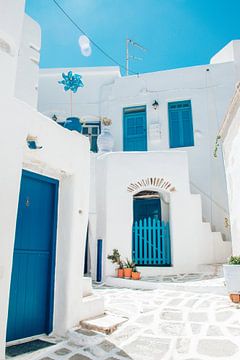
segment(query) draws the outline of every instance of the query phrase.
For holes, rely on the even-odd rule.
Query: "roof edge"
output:
[[[240,106],[240,82],[238,82],[236,86],[236,89],[233,97],[223,121],[218,133],[218,136],[222,139],[224,139],[226,136],[236,113]]]

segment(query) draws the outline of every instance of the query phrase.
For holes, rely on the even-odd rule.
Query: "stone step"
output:
[[[215,264],[203,264],[199,265],[199,272],[207,274],[212,274],[218,276],[223,276],[223,263],[217,263]]]
[[[122,324],[128,320],[129,319],[125,317],[121,317],[113,314],[107,313],[106,313],[101,316],[86,320],[80,322],[81,327],[84,329],[93,331],[100,332],[107,334],[111,334],[112,333]]]

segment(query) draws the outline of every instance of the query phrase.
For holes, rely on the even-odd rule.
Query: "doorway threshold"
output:
[[[32,340],[25,342],[7,346],[6,349],[6,358],[9,359],[17,357],[23,355],[32,353],[37,351],[42,350],[48,347],[56,345],[56,343],[55,342],[38,339],[34,339],[36,340]]]

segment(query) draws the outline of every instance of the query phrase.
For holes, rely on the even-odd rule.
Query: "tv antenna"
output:
[[[146,52],[147,50],[147,49],[143,47],[143,46],[132,40],[127,37],[126,42],[126,76],[130,75],[129,74],[129,60],[144,60],[140,57],[134,56],[135,55],[130,55],[129,52],[130,46],[139,48],[141,51]]]

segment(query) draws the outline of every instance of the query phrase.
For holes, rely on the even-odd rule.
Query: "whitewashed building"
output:
[[[118,67],[79,68],[70,70],[82,74],[85,86],[73,98],[73,114],[83,119],[86,115],[88,120],[95,117],[106,116],[114,121],[111,129],[114,139],[114,151],[124,151],[124,118],[128,112],[135,112],[142,108],[146,115],[145,143],[148,151],[175,150],[170,144],[169,123],[169,104],[179,101],[189,101],[192,113],[193,135],[194,146],[184,147],[182,143],[180,149],[188,152],[191,188],[192,192],[201,194],[203,205],[203,218],[212,224],[214,230],[219,231],[223,234],[225,239],[229,239],[229,229],[225,227],[225,220],[228,216],[226,185],[222,157],[216,159],[212,156],[215,142],[215,138],[235,89],[235,85],[240,78],[240,41],[236,40],[230,43],[211,59],[210,64],[185,68],[157,72],[135,76],[121,77]],[[56,114],[59,120],[65,119],[70,113],[69,96],[62,89],[57,82],[61,77],[61,71],[66,73],[67,69],[40,69],[40,75],[38,108],[45,114],[49,116]],[[159,104],[156,109],[152,106],[155,101]]]
[[[200,195],[190,193],[190,188],[187,153],[179,151],[172,152],[166,151],[159,152],[115,152],[99,156],[96,160],[96,237],[92,236],[93,252],[97,245],[94,239],[103,239],[103,250],[104,278],[114,275],[114,269],[111,263],[105,260],[107,255],[112,252],[112,248],[117,248],[124,257],[133,258],[138,265],[143,276],[153,275],[197,272],[201,269],[198,265],[224,262],[226,254],[230,254],[230,242],[223,242],[220,232],[212,232],[210,224],[202,221],[202,209]]]
[[[240,84],[238,83],[235,93],[229,107],[218,135],[219,136],[218,143],[222,144],[222,148],[226,173],[227,186],[229,203],[230,220],[231,226],[232,245],[233,255],[239,256],[240,252],[240,246],[239,233],[240,229],[239,202],[239,189],[240,173],[239,169],[240,143]],[[218,149],[217,156],[219,155],[221,149]]]
[[[30,18],[24,14],[24,0],[0,0],[0,120],[1,124],[0,141],[0,160],[1,164],[0,183],[0,299],[0,360],[5,359],[5,343],[46,333],[64,334],[69,328],[77,325],[81,319],[103,312],[103,303],[100,299],[84,298],[88,282],[83,279],[84,252],[89,210],[90,161],[89,142],[85,137],[75,132],[67,131],[36,110],[38,91],[38,81],[41,34],[39,26]]]
[[[154,258],[160,256],[158,251],[152,253],[145,267],[142,261],[137,261],[144,274],[163,272],[196,271],[199,264],[219,262],[224,262],[231,252],[228,204],[223,159],[221,154],[216,158],[214,154],[215,139],[222,120],[235,90],[235,86],[240,77],[240,41],[236,40],[229,43],[211,59],[209,64],[191,67],[123,77],[117,67],[73,68],[72,72],[81,74],[85,86],[73,98],[73,115],[79,117],[83,123],[83,133],[89,135],[92,150],[96,152],[96,139],[101,130],[100,118],[105,116],[112,119],[111,131],[114,141],[113,153],[104,155],[92,154],[92,180],[90,199],[89,234],[92,264],[91,272],[94,278],[96,273],[96,259],[97,239],[103,239],[103,260],[105,277],[113,273],[113,267],[106,262],[106,257],[112,248],[118,248],[124,257],[136,257],[134,234],[134,222],[141,220],[134,215],[134,200],[138,192],[140,197],[148,198],[161,198],[161,221],[166,217],[170,227],[170,241],[171,261],[164,264]],[[69,108],[69,98],[58,84],[62,73],[71,69],[41,69],[40,74],[38,107],[46,116],[56,115],[60,122],[70,115]],[[169,183],[176,189],[163,198],[163,194],[149,185],[130,194],[127,188],[143,182],[150,181]],[[179,194],[178,207],[182,218],[177,232],[173,229],[178,220],[168,199],[174,200]],[[188,161],[179,172],[181,162],[185,157],[186,152]],[[185,262],[187,247],[189,251],[188,258],[192,257],[192,263]],[[195,228],[196,235],[193,243],[190,229]],[[185,179],[184,190],[177,184],[181,183]],[[156,266],[150,266],[155,260]],[[189,238],[184,232],[188,230]]]

